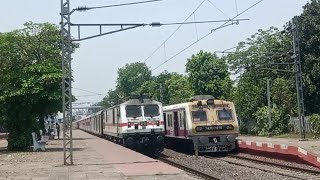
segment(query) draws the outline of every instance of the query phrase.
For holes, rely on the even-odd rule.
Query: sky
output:
[[[81,47],[73,54],[72,67],[75,81],[73,85],[73,93],[77,98],[79,103],[84,102],[96,102],[101,101],[108,91],[115,88],[118,69],[129,63],[138,61],[145,62],[152,70],[166,60],[172,57],[180,51],[208,33],[213,29],[218,27],[223,23],[207,23],[209,24],[184,25],[163,45],[150,58],[146,60],[156,48],[160,46],[171,33],[176,29],[178,25],[171,26],[151,27],[147,26],[79,42]],[[187,21],[225,20],[233,17],[260,0],[206,0],[195,13],[191,14],[203,0],[163,0],[163,1],[137,5],[100,9],[83,12],[76,12],[71,15],[71,23],[149,23],[156,22],[167,23],[184,22],[187,16],[192,15]],[[238,17],[238,19],[250,19],[246,21],[240,21],[238,25],[233,25],[219,29],[158,68],[152,71],[152,75],[157,75],[165,70],[172,72],[185,73],[185,64],[188,58],[202,50],[213,52],[220,51],[233,47],[253,34],[259,29],[267,29],[272,26],[280,28],[294,16],[302,13],[304,4],[308,2],[307,0],[264,0],[256,6]],[[16,0],[2,1],[0,8],[0,32],[7,32],[17,29],[22,28],[24,23],[30,21],[37,23],[49,22],[59,25],[60,19],[60,0],[30,0],[26,1]],[[138,1],[142,0],[70,0],[71,8],[82,6],[91,7]],[[99,34],[99,28],[81,28],[81,37]],[[71,33],[73,37],[78,37],[77,29],[73,28]],[[114,30],[120,27],[103,28],[103,32]]]

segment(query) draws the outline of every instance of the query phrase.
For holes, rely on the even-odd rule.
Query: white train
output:
[[[226,152],[235,150],[237,145],[236,138],[238,136],[239,132],[238,122],[234,105],[232,102],[221,100],[214,100],[213,96],[204,95],[200,95],[191,98],[189,102],[171,105],[163,107],[165,122],[165,131],[166,129],[165,141],[168,146],[175,145],[181,146],[197,154],[199,152]]]
[[[136,148],[143,150],[162,151],[164,147],[164,124],[162,108],[162,103],[141,95],[141,96],[132,97],[128,100],[118,105],[100,111],[96,113],[74,122],[73,125],[78,128],[88,132],[122,144],[127,147],[132,148]]]

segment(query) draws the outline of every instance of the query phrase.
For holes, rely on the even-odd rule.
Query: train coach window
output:
[[[151,105],[145,105],[144,108],[144,115],[146,116],[155,117],[153,116],[158,116],[160,114],[159,111],[159,106],[155,104]]]
[[[207,118],[206,111],[192,111],[192,117],[194,122],[207,121]]]
[[[126,106],[126,117],[140,117],[142,116],[141,107],[142,106],[134,105],[130,105]]]
[[[224,120],[230,120],[234,119],[232,117],[232,113],[231,109],[224,109],[222,110],[218,110],[217,113],[218,111],[218,116],[219,120],[223,121]]]

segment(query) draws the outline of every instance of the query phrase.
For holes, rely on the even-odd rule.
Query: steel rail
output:
[[[298,176],[300,175],[294,174],[289,174],[284,172],[280,172],[270,169],[262,168],[249,165],[239,162],[234,162],[221,158],[217,159],[219,160],[232,164],[249,168],[251,168],[273,173],[289,177],[301,179],[302,178]],[[255,159],[245,158],[237,156],[235,156],[227,155],[230,157],[235,157],[239,159],[245,160],[257,163],[257,164],[268,165],[274,166],[281,169],[296,172],[297,169],[291,166],[287,167],[282,166],[278,164],[275,164],[264,161],[260,161]],[[314,170],[307,171],[309,170],[305,171],[306,170],[302,168],[301,167],[298,173],[304,174],[305,177],[307,175],[304,173],[309,173],[308,175],[314,176],[318,177],[320,175],[319,171],[312,171]],[[205,158],[212,159],[216,159],[215,157],[208,156],[204,156]]]
[[[244,157],[230,154],[227,156],[232,157],[242,159],[255,162],[264,164],[271,165],[279,167],[286,168],[290,170],[297,170],[303,172],[305,172],[313,174],[320,175],[320,168],[319,171],[310,169],[308,169],[297,167],[292,166],[283,164],[279,164],[272,162],[265,161],[251,158],[245,157]]]

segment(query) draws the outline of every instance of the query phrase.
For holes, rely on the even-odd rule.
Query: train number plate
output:
[[[209,142],[216,143],[220,142],[220,137],[209,137]]]

